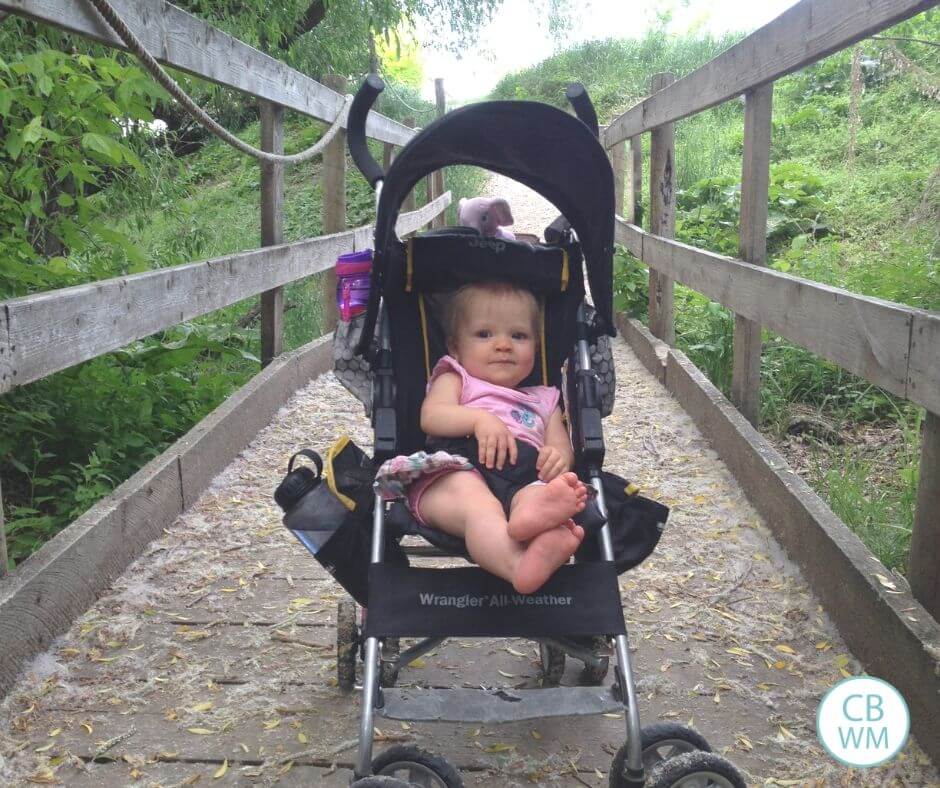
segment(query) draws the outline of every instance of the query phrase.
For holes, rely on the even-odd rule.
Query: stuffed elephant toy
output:
[[[480,231],[483,236],[495,237],[507,240],[515,240],[515,234],[501,227],[514,224],[509,204],[506,199],[498,197],[461,198],[458,205],[458,223],[463,226],[472,227]]]

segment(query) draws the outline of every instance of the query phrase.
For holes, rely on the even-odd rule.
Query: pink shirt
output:
[[[428,384],[428,388],[442,373],[455,372],[461,377],[462,383],[459,404],[463,406],[483,409],[498,417],[507,426],[514,438],[523,440],[539,449],[544,445],[546,428],[550,417],[558,405],[560,393],[555,387],[537,386],[514,389],[487,382],[472,376],[451,356],[445,355],[436,364]]]

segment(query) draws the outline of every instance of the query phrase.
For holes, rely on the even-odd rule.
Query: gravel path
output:
[[[49,651],[35,661],[0,707],[0,784],[163,785],[347,785],[358,725],[357,700],[335,689],[334,632],[337,587],[282,527],[271,494],[291,452],[305,445],[323,451],[342,432],[369,448],[371,431],[359,405],[329,373],[298,392],[210,488]],[[673,507],[669,525],[657,551],[644,565],[620,578],[639,686],[642,720],[692,723],[756,785],[940,785],[937,773],[912,741],[894,763],[865,772],[851,771],[831,760],[817,743],[814,730],[816,704],[833,682],[861,670],[793,564],[783,555],[725,467],[679,406],[619,339],[613,342],[618,386],[615,412],[606,421],[608,467],[637,482],[645,493]],[[468,785],[606,785],[611,755],[623,741],[623,719],[616,716],[497,726],[415,725],[378,720],[380,742],[414,741],[454,760]],[[451,641],[402,672],[401,683],[420,685],[526,685],[535,677],[537,661],[531,642]],[[505,195],[513,205],[517,232],[538,232],[555,217],[552,208],[510,181],[492,182],[489,193]],[[578,665],[570,664],[563,683],[575,683]]]

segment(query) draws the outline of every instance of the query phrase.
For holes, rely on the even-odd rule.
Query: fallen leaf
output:
[[[506,672],[498,668],[497,672],[504,677],[509,678],[515,678],[517,674]]]
[[[791,647],[785,644],[779,644],[774,647],[777,651],[791,655],[797,653]]]
[[[875,573],[875,576],[884,587],[893,591],[897,591],[897,586],[890,580],[886,577],[880,574]]]
[[[297,736],[298,740],[301,744],[303,744],[307,743],[308,739],[306,735],[304,733],[300,732]]]
[[[534,729],[531,731],[531,735],[534,739],[538,740],[540,740],[543,738],[541,733],[538,730]]]
[[[54,746],[54,742],[51,742],[43,746],[35,749],[34,752],[39,753],[47,751]]]
[[[207,701],[194,706],[189,710],[195,713],[200,713],[205,712],[209,710],[213,707],[213,701]]]
[[[267,730],[272,730],[276,728],[280,725],[281,721],[279,718],[274,720],[264,721],[262,726]]]
[[[228,770],[228,762],[226,758],[222,764],[213,774],[213,779],[218,779],[224,776]]]
[[[515,745],[503,743],[496,743],[488,747],[484,748],[484,751],[490,753],[500,753],[515,750]]]
[[[188,732],[199,735],[211,735],[215,733],[215,731],[208,729],[199,727],[187,728]]]

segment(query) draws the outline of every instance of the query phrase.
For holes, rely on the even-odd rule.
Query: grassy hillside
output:
[[[940,49],[922,41],[938,41],[940,14],[932,10],[859,45],[859,74],[852,79],[853,50],[841,52],[777,82],[775,89],[768,236],[768,263],[781,271],[925,309],[940,310],[938,151],[940,147]],[[776,336],[764,332],[761,428],[889,567],[905,568],[916,495],[921,411]],[[584,81],[604,123],[646,95],[650,74],[671,70],[681,78],[741,37],[672,37],[655,30],[639,40],[594,42],[569,50],[523,72],[505,77],[494,91],[497,96],[536,99],[562,105],[566,82]],[[735,100],[676,123],[677,237],[684,242],[736,256],[743,138],[743,102]],[[677,342],[726,394],[730,388],[733,316],[726,310],[684,287],[676,287]],[[646,269],[620,249],[615,285],[619,307],[646,320]]]

